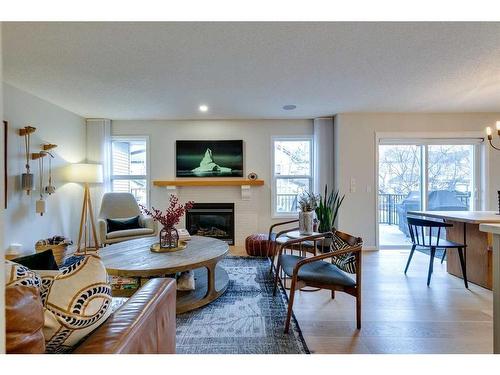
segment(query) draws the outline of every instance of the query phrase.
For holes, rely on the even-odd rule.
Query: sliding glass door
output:
[[[427,145],[428,163],[428,167],[427,210],[440,211],[471,210],[473,205],[472,197],[474,189],[474,145]]]
[[[378,188],[379,238],[379,243],[385,245],[404,245],[409,243],[407,237],[408,231],[406,221],[406,212],[409,210],[422,210],[422,187],[423,183],[422,176],[422,162],[423,156],[421,147],[416,145],[379,145],[379,184]]]
[[[423,210],[448,211],[455,210],[472,210],[476,208],[476,201],[479,179],[477,175],[479,171],[477,152],[478,154],[479,141],[473,140],[466,141],[446,140],[407,140],[403,141],[389,140],[380,140],[378,151],[378,204],[379,246],[384,247],[405,247],[410,245],[409,235],[406,221],[408,211]]]

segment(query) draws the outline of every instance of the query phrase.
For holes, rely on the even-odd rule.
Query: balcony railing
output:
[[[406,198],[408,194],[379,194],[379,223],[382,224],[397,225],[399,222],[399,218],[397,210],[397,205]]]
[[[277,202],[276,201],[277,212],[293,212],[297,211],[297,194],[277,194],[276,198]]]
[[[379,224],[399,225],[400,217],[397,210],[398,204],[405,200],[408,194],[391,194],[379,193]],[[463,193],[461,192],[456,192],[456,198],[460,200],[463,205],[469,207],[470,199],[470,192]]]
[[[379,224],[398,225],[400,220],[397,208],[399,204],[407,198],[408,194],[391,194],[379,193]],[[277,200],[277,206],[278,212],[293,212],[297,210],[297,194],[278,194],[276,198]],[[470,197],[470,193],[464,193],[456,192],[456,198],[465,206],[469,207]]]

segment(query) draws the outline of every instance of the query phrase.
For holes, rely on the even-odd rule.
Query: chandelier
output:
[[[496,147],[493,143],[492,140],[493,138],[492,133],[492,129],[491,127],[487,127],[486,130],[487,137],[490,144],[492,148],[493,148],[500,151],[500,147]],[[500,136],[500,121],[497,121],[496,124],[496,128],[499,138]]]

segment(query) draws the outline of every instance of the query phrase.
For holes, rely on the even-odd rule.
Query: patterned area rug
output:
[[[292,322],[289,334],[283,333],[287,310],[286,295],[281,288],[274,298],[272,294],[273,280],[269,273],[270,261],[265,258],[227,257],[221,263],[228,273],[230,280],[228,288],[224,295],[205,307],[177,316],[177,353],[192,354],[308,354],[309,352],[295,317],[292,317]]]

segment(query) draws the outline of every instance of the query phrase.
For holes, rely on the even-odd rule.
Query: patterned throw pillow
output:
[[[40,288],[42,282],[40,276],[35,272],[26,267],[11,261],[6,260],[4,264],[5,270],[5,287],[12,286],[20,285],[27,286],[34,286]]]
[[[40,289],[42,299],[45,309],[45,318],[44,333],[46,344],[46,353],[59,353],[71,351],[75,345],[104,322],[111,313],[111,288],[108,282],[106,270],[98,255],[85,255],[67,267],[63,267],[58,271],[39,271],[42,281]]]
[[[357,273],[356,272],[356,258],[355,254],[351,253],[345,253],[338,256],[332,258],[334,264],[339,268],[345,272],[353,274]],[[336,250],[340,250],[345,249],[350,247],[350,245],[339,237],[335,235],[333,237],[333,248]]]

